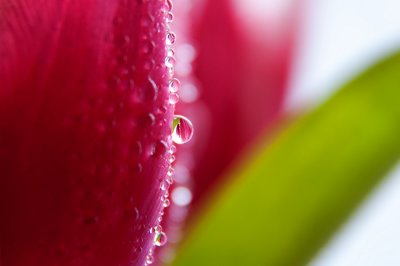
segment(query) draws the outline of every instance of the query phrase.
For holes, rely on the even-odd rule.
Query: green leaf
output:
[[[207,207],[199,217],[189,236],[179,252],[174,265],[179,266],[267,265],[272,266],[286,266],[305,265],[377,183],[398,160],[400,153],[400,52],[376,65],[345,86],[328,101],[316,110],[296,121],[271,142],[262,144],[260,149],[241,167],[231,173],[232,178],[221,186],[210,198]]]

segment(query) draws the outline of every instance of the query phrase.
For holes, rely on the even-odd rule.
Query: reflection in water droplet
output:
[[[161,246],[165,245],[167,241],[167,237],[165,233],[163,232],[161,232],[156,234],[154,240],[154,244],[157,246]]]
[[[177,144],[182,144],[186,143],[191,140],[191,139],[193,135],[193,126],[189,119],[183,116],[179,115],[175,115],[173,121],[173,125],[172,140]]]

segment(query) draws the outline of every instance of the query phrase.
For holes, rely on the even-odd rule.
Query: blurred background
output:
[[[302,24],[298,37],[299,42],[296,48],[293,71],[291,75],[290,89],[285,107],[288,112],[316,105],[331,95],[337,87],[378,59],[400,48],[400,0],[307,0],[302,17]],[[397,167],[374,191],[347,223],[314,261],[311,265],[318,266],[339,266],[361,265],[365,266],[392,265],[400,265],[400,254],[397,249],[400,245],[400,181],[400,167]],[[253,0],[254,4],[261,4],[262,0]]]
[[[330,97],[337,89],[378,60],[400,48],[400,0],[230,0],[234,7],[233,15],[226,11],[229,1],[209,1],[206,7],[202,4],[207,1],[193,1],[195,9],[205,9],[204,20],[194,27],[193,39],[182,42],[193,42],[198,51],[194,66],[194,74],[198,80],[200,99],[207,104],[210,112],[201,116],[209,118],[201,120],[194,115],[204,111],[202,105],[188,100],[189,105],[179,110],[193,119],[194,125],[201,125],[195,135],[192,145],[203,148],[207,136],[202,139],[207,128],[214,128],[212,137],[219,142],[207,144],[205,156],[194,157],[198,164],[194,169],[194,203],[195,207],[208,187],[212,187],[222,174],[236,158],[231,154],[241,154],[243,148],[250,144],[249,139],[255,139],[272,128],[282,113],[296,116],[314,108]],[[400,265],[400,253],[396,251],[400,244],[400,175],[399,165],[374,190],[311,264],[315,266],[378,265]],[[269,114],[262,122],[252,118],[258,112]],[[234,116],[229,129],[224,122],[228,116]],[[219,102],[223,91],[231,93],[224,95],[224,102]],[[184,36],[184,30],[178,28],[178,36]],[[183,150],[181,158],[190,158]],[[180,78],[185,85],[185,72]],[[245,98],[236,100],[235,93]],[[231,147],[228,143],[238,143],[237,147]],[[246,94],[237,92],[246,87]],[[212,119],[219,122],[212,127]],[[256,120],[261,126],[253,126]],[[259,69],[268,70],[261,74]],[[178,64],[180,59],[178,46]],[[239,61],[245,57],[247,61]]]
[[[198,204],[224,174],[256,139],[268,135],[280,119],[297,115],[313,109],[326,100],[339,88],[375,62],[400,48],[400,0],[269,0],[193,1],[195,8],[203,11],[190,13],[187,2],[183,0],[177,6],[175,27],[179,38],[177,48],[177,74],[183,85],[181,93],[182,104],[177,110],[191,118],[197,130],[192,142],[181,150],[176,164],[178,185],[190,188],[193,193],[187,203],[193,199],[193,209],[197,209]],[[312,262],[312,266],[400,265],[400,253],[396,251],[400,244],[400,169],[399,165],[374,190],[329,243]],[[190,29],[181,21],[195,20],[194,26]],[[193,76],[189,75],[188,66],[193,60]],[[170,242],[180,242],[170,233]],[[223,123],[229,118],[230,129]],[[176,216],[172,207],[172,219]],[[183,65],[189,57],[187,66]],[[230,11],[232,2],[234,11]]]

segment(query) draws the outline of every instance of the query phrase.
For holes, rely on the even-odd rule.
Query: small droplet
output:
[[[173,125],[172,140],[177,144],[182,144],[186,143],[191,140],[191,139],[193,135],[193,126],[189,119],[183,116],[177,115],[175,115],[173,121]]]
[[[163,191],[165,191],[169,189],[170,184],[168,182],[164,181],[162,181],[160,185],[160,189]]]
[[[153,263],[154,261],[154,257],[150,254],[148,255],[147,255],[146,259],[146,263],[149,265]]]
[[[171,48],[168,48],[167,52],[167,56],[174,56],[175,54],[175,50]]]
[[[166,244],[167,242],[167,237],[165,233],[163,232],[161,232],[156,234],[154,240],[154,244],[157,246],[162,246]]]
[[[142,47],[142,50],[143,54],[151,54],[154,48],[154,43],[150,41],[146,40],[145,41],[145,42]]]
[[[171,104],[175,104],[179,102],[179,95],[176,93],[171,93],[169,96],[169,103]]]
[[[169,83],[169,88],[170,92],[174,93],[178,92],[180,85],[181,84],[179,80],[175,78],[174,78],[170,80]]]
[[[165,59],[165,66],[170,69],[173,69],[176,61],[177,60],[173,57],[175,56],[167,56]]]
[[[170,153],[173,154],[177,153],[176,152],[176,146],[175,145],[171,145],[170,149]]]
[[[154,145],[152,153],[153,156],[162,156],[166,153],[168,149],[168,145],[165,141],[161,140],[159,141],[157,141]]]
[[[167,183],[171,185],[173,184],[174,180],[173,181],[173,176],[171,176],[167,175],[166,180]]]
[[[162,233],[162,226],[160,225],[156,225],[158,226],[155,226],[150,229],[150,233],[155,233],[159,234]]]
[[[166,19],[167,23],[171,23],[172,22],[174,17],[172,12],[168,12],[166,16]]]
[[[170,200],[168,199],[164,199],[163,201],[163,205],[165,208],[170,206]]]
[[[173,155],[171,155],[169,159],[169,162],[172,163],[176,160],[176,157]]]
[[[171,166],[168,170],[167,175],[169,176],[173,176],[174,172],[174,170]]]
[[[166,4],[167,8],[168,11],[172,11],[173,7],[173,3],[172,0],[166,0]]]
[[[174,44],[176,40],[176,36],[175,33],[171,32],[168,32],[166,38],[166,44],[168,45],[172,45]]]

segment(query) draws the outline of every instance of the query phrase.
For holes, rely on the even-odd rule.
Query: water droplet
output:
[[[176,152],[176,146],[175,145],[171,145],[170,149],[170,153],[173,154],[177,153]]]
[[[169,176],[173,176],[174,172],[174,170],[171,166],[168,170],[167,175]]]
[[[179,90],[180,84],[181,84],[179,80],[175,78],[174,78],[170,80],[169,83],[169,88],[170,92],[175,93]]]
[[[146,259],[146,263],[149,265],[153,263],[154,261],[154,257],[150,254],[148,255],[147,255]]]
[[[154,114],[150,113],[147,114],[142,116],[138,118],[138,123],[141,127],[146,128],[144,127],[154,126],[155,122],[155,118]]]
[[[169,96],[169,103],[171,104],[175,104],[179,102],[179,95],[176,93],[171,93]]]
[[[156,225],[158,226],[155,226],[150,229],[150,233],[153,234],[151,233],[156,233],[158,234],[162,232],[162,226],[160,225]]]
[[[165,233],[163,232],[161,232],[156,234],[154,240],[154,244],[157,246],[162,246],[166,244],[167,242],[167,237]]]
[[[175,54],[175,50],[171,48],[168,48],[167,51],[167,56],[174,56]]]
[[[166,38],[166,44],[168,45],[172,45],[174,44],[176,40],[176,36],[175,33],[171,32],[168,32]]]
[[[163,205],[165,208],[170,206],[170,200],[168,199],[164,199],[163,201]]]
[[[165,66],[170,69],[173,69],[176,61],[177,60],[173,57],[175,56],[167,56],[165,59]]]
[[[193,126],[189,119],[183,116],[177,115],[175,115],[173,121],[173,125],[172,140],[177,144],[182,144],[186,143],[191,140],[191,139],[193,135]]]
[[[172,163],[176,160],[176,157],[173,155],[171,155],[169,159],[169,162]]]
[[[168,145],[165,141],[161,140],[159,141],[157,141],[154,145],[152,153],[153,156],[162,156],[166,153],[168,149]]]
[[[173,176],[171,176],[167,175],[166,180],[167,183],[171,185],[172,183],[173,185],[174,179],[173,181]]]
[[[145,40],[145,42],[142,47],[142,51],[144,54],[148,54],[152,53],[152,52],[154,48],[154,43],[148,40]]]
[[[172,12],[168,12],[166,16],[166,19],[167,23],[171,23],[172,22],[174,17]]]
[[[138,102],[144,103],[154,101],[157,99],[158,93],[158,87],[154,80],[150,77],[148,79],[148,83],[144,86],[136,87],[135,94],[135,100]]]
[[[138,219],[139,221],[140,215],[139,211],[137,207],[134,207],[134,214],[136,222]]]
[[[167,8],[168,11],[172,11],[173,7],[173,3],[172,0],[166,0],[166,4]]]
[[[163,191],[165,191],[169,189],[170,184],[168,182],[164,181],[162,181],[160,185],[160,189]]]

